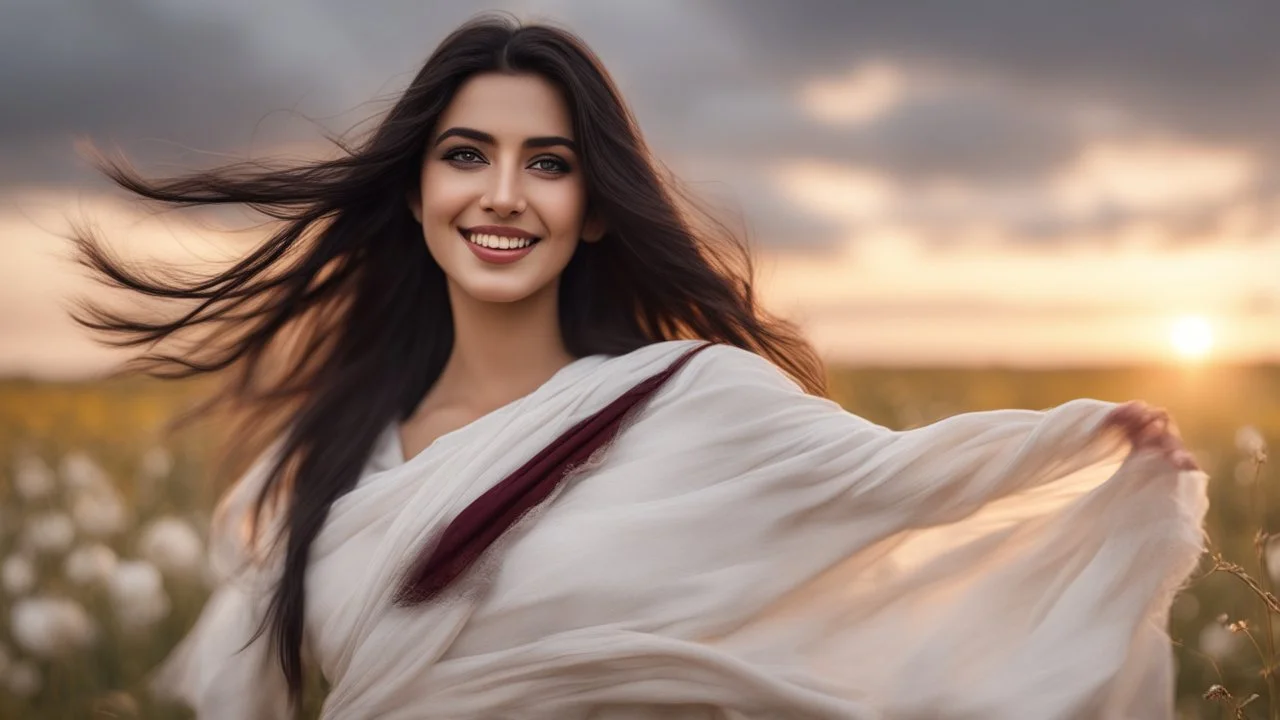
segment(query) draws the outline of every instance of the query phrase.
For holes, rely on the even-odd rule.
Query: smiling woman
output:
[[[156,690],[189,701],[203,718],[281,718],[300,703],[305,659],[329,681],[323,718],[950,718],[1152,718],[1172,716],[1167,608],[1200,551],[1205,482],[1167,415],[1142,405],[1079,400],[1050,410],[971,413],[900,433],[858,418],[824,397],[824,369],[805,339],[757,306],[746,249],[693,216],[658,172],[609,76],[578,38],[554,28],[481,18],[446,37],[369,139],[338,159],[276,170],[249,164],[167,181],[148,181],[116,163],[103,168],[127,190],[178,206],[242,203],[281,221],[275,234],[233,266],[208,278],[135,269],[89,235],[77,239],[82,260],[105,280],[141,295],[185,304],[171,320],[126,316],[86,305],[78,319],[122,342],[156,347],[137,364],[160,375],[232,371],[219,399],[250,409],[258,459],[224,497],[210,535],[217,557],[236,572],[218,587],[196,626],[156,674]]]
[[[558,280],[581,241],[596,242],[604,235],[600,216],[586,216],[587,191],[575,148],[573,123],[559,87],[535,74],[488,74],[475,76],[461,87],[438,123],[443,130],[431,141],[422,166],[418,192],[409,201],[434,260],[444,269],[450,288],[450,300],[456,312],[472,312],[459,306],[470,302],[541,303],[546,309],[537,316],[554,321]]]

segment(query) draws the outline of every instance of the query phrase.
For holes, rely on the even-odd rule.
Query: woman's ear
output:
[[[583,225],[581,236],[584,242],[597,242],[602,238],[606,230],[604,220],[594,213],[590,213],[587,217]]]
[[[406,200],[410,210],[417,222],[421,225],[422,219],[422,208],[421,195],[417,188],[406,191]]]

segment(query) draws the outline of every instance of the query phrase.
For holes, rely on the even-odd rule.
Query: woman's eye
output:
[[[532,168],[539,171],[553,173],[563,173],[568,172],[570,168],[566,162],[556,158],[549,157],[537,159],[532,165]]]
[[[445,160],[453,161],[464,164],[474,164],[482,161],[481,156],[476,152],[472,150],[461,149],[450,152],[445,155]]]

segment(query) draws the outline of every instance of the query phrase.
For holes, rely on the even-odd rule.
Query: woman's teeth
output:
[[[525,238],[515,238],[484,234],[471,234],[467,239],[471,242],[484,247],[494,249],[517,249],[526,247],[533,244],[534,240]]]

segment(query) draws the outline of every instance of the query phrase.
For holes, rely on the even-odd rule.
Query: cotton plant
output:
[[[91,538],[106,538],[120,533],[126,529],[129,523],[129,512],[124,498],[107,473],[87,453],[76,451],[64,456],[59,464],[59,473],[68,492],[71,515],[81,533]]]
[[[201,576],[205,565],[204,544],[196,530],[187,522],[175,517],[161,517],[152,521],[142,530],[138,544],[138,555],[152,563],[166,575],[177,578],[192,578]]]
[[[161,446],[156,446],[147,450],[142,456],[139,471],[143,478],[154,481],[162,480],[168,477],[172,471],[174,463],[172,455],[167,449]]]
[[[32,502],[46,498],[53,494],[56,489],[56,483],[53,471],[41,458],[33,454],[21,454],[15,463],[13,482],[14,489],[24,501]]]
[[[1215,621],[1208,622],[1202,629],[1198,638],[1198,646],[1201,652],[1213,659],[1220,661],[1228,659],[1243,649],[1246,641],[1245,637],[1238,633],[1231,630],[1224,618],[1220,618]]]
[[[168,618],[174,608],[166,583],[200,583],[207,569],[202,537],[190,522],[175,516],[162,516],[134,525],[136,513],[111,476],[88,452],[72,451],[51,464],[32,452],[20,456],[11,466],[11,499],[0,512],[0,624],[0,674],[0,708],[5,707],[5,698],[21,707],[37,695],[53,691],[45,672],[56,678],[59,665],[83,662],[89,649],[104,642],[118,643],[121,637],[150,637],[156,624]],[[139,463],[139,480],[161,482],[172,472],[173,459],[165,449],[157,447],[146,452]],[[116,688],[102,695],[121,707],[138,707],[129,694]],[[131,651],[127,644],[96,649],[122,659]],[[102,708],[101,696],[93,707]]]
[[[114,574],[118,563],[118,558],[114,550],[100,543],[78,546],[67,555],[63,567],[65,577],[72,583],[79,586],[105,586]]]
[[[71,503],[71,514],[77,527],[86,537],[107,538],[118,534],[125,530],[129,521],[129,514],[123,498],[114,488],[83,490],[74,493]]]
[[[92,645],[98,634],[97,626],[84,607],[74,600],[63,597],[42,596],[23,598],[14,603],[10,611],[10,629],[16,643],[28,653],[38,658],[47,660],[64,659]]]
[[[67,513],[60,511],[48,511],[31,516],[25,524],[20,541],[24,549],[36,555],[55,555],[65,553],[74,543],[76,532],[75,524]]]
[[[23,554],[14,554],[6,558],[0,566],[0,584],[10,596],[22,596],[32,591],[36,585],[37,577],[35,566],[31,559]]]
[[[111,487],[112,483],[106,471],[91,457],[85,452],[76,450],[66,453],[60,460],[58,470],[64,484],[70,491],[98,491]]]
[[[168,616],[171,609],[171,603],[164,586],[162,575],[157,567],[143,560],[126,560],[118,563],[108,582],[108,590],[115,613],[115,617],[121,628],[127,632],[138,632],[146,629]]]

